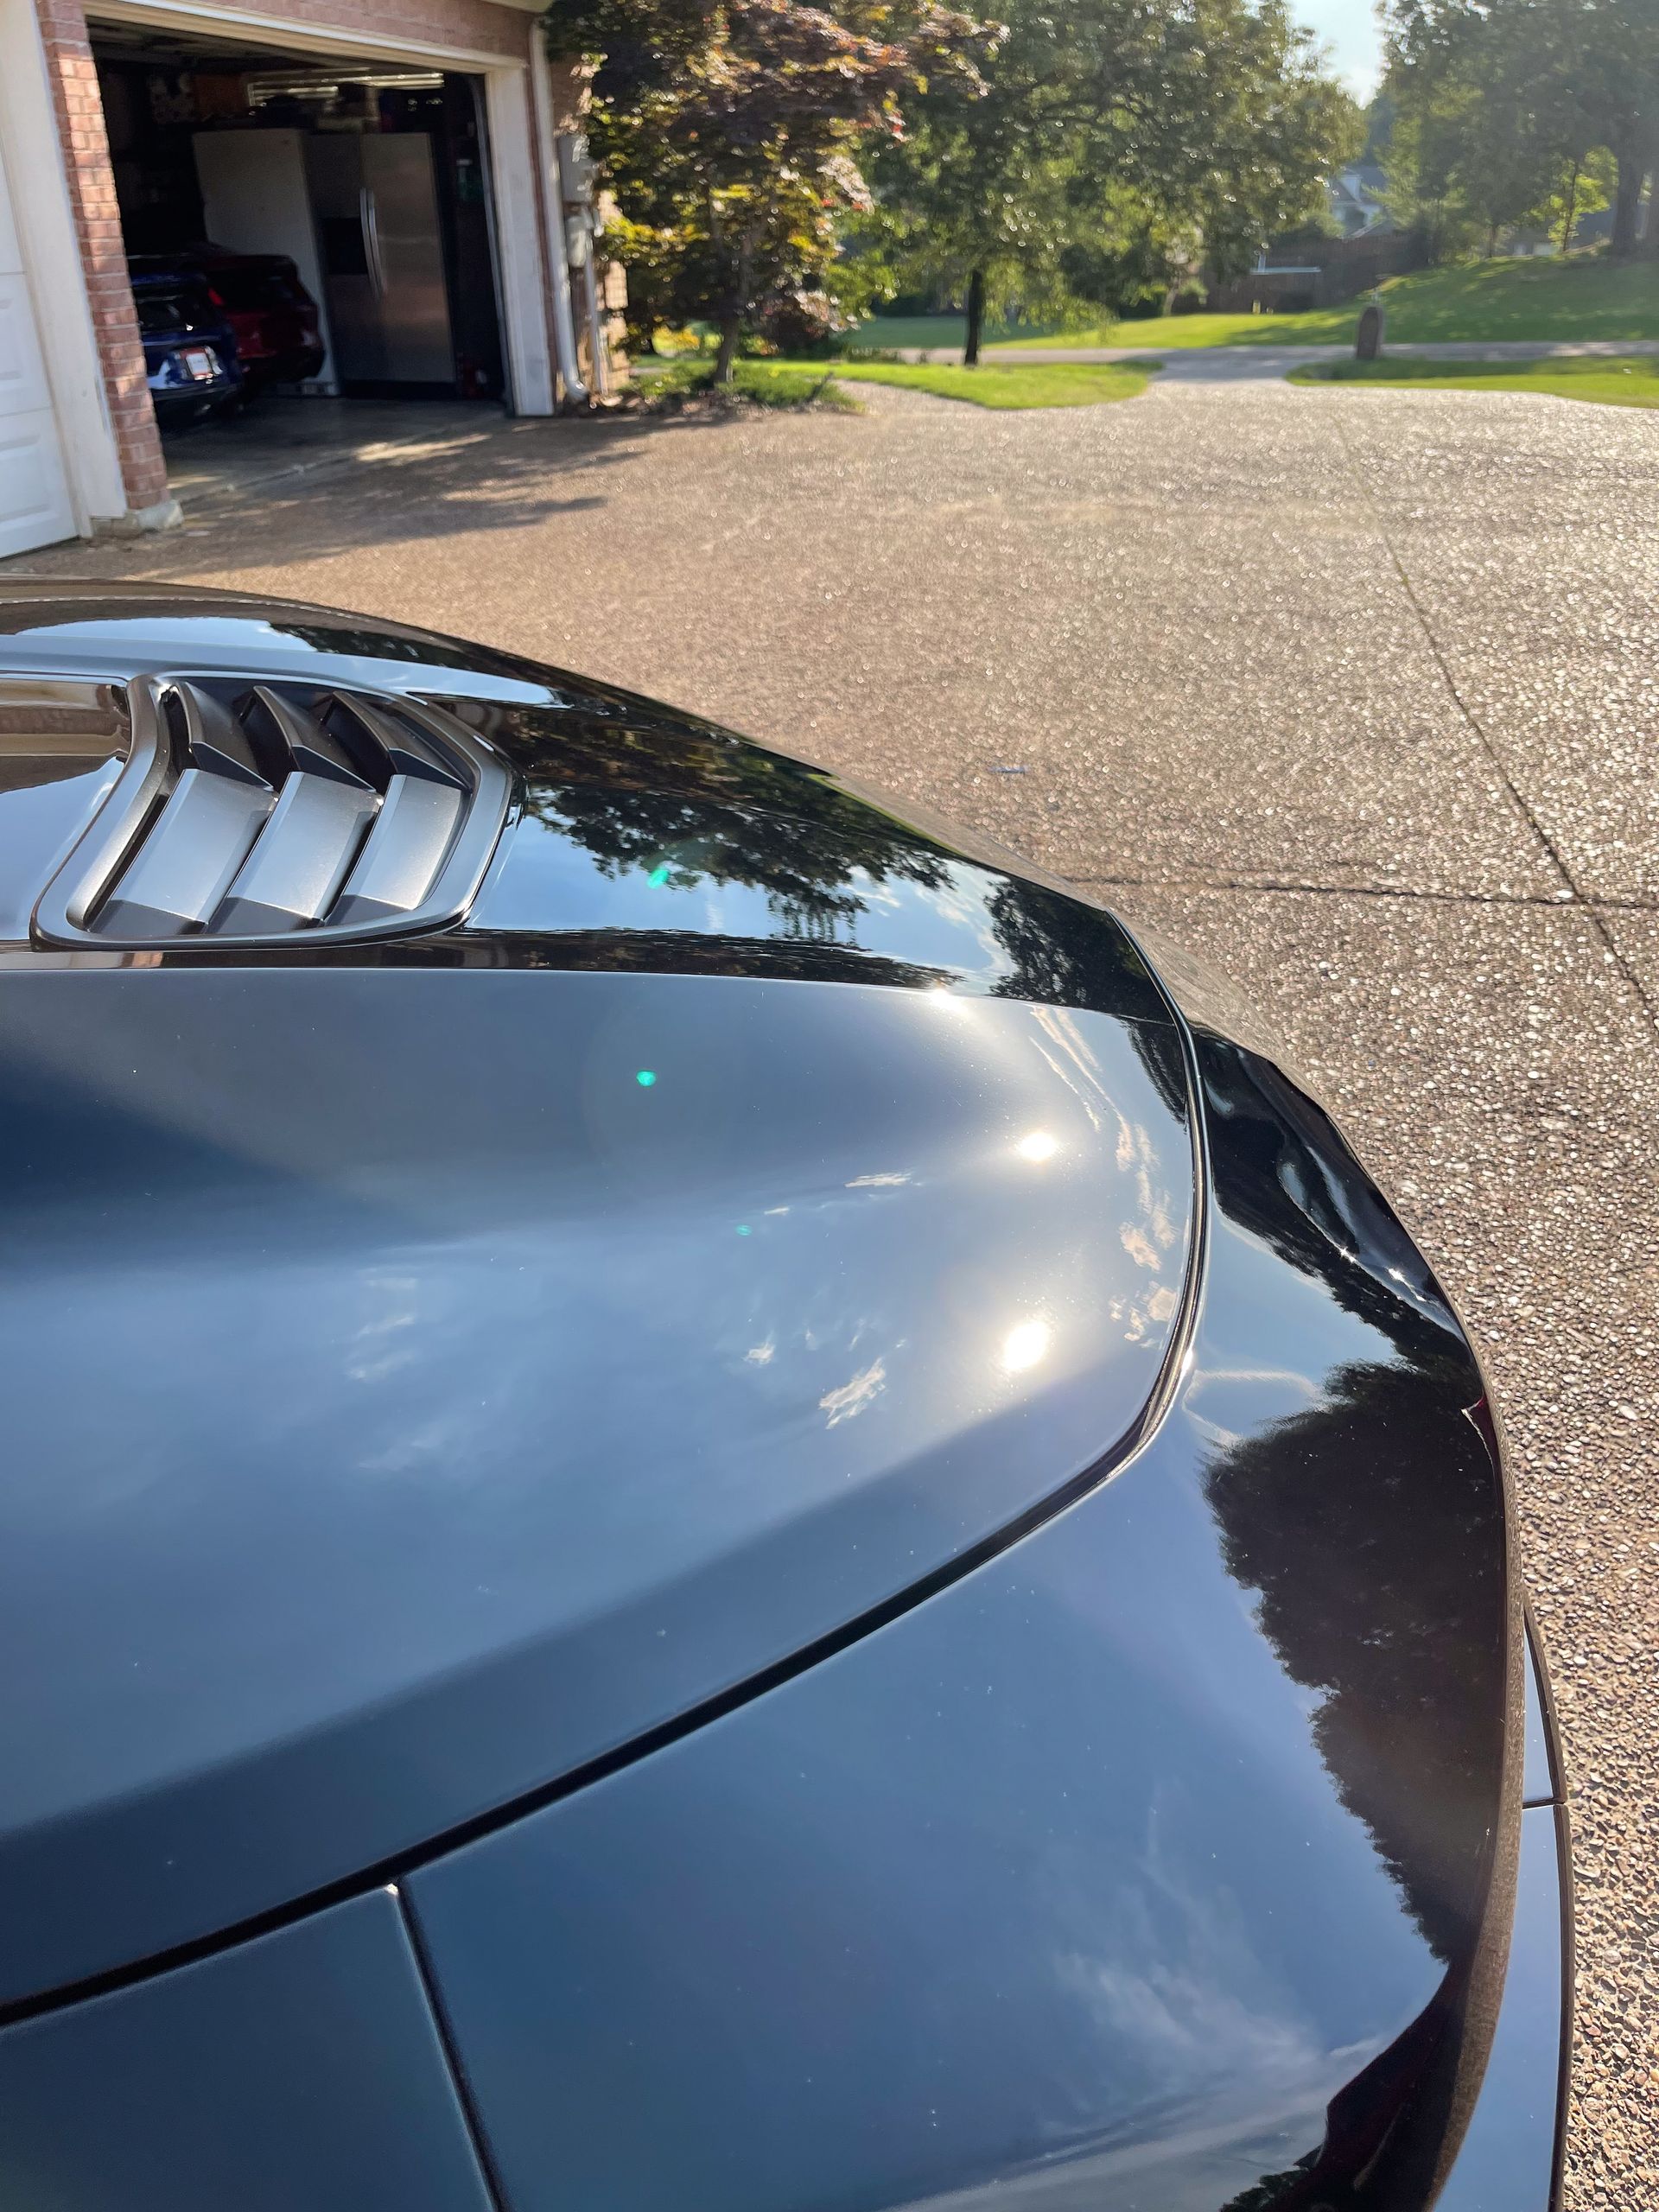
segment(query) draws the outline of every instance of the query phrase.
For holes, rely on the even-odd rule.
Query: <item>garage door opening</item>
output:
[[[445,423],[509,401],[493,230],[483,78],[393,61],[300,54],[132,24],[97,23],[92,36],[124,235],[150,380],[175,492],[200,492],[204,480],[255,480],[400,433],[441,434]]]

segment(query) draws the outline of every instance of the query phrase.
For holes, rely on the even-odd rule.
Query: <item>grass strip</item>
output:
[[[1337,384],[1379,387],[1534,393],[1605,404],[1642,407],[1659,407],[1659,356],[1556,356],[1531,360],[1450,360],[1389,353],[1373,362],[1347,359],[1302,365],[1290,372],[1288,381],[1300,384]]]
[[[987,365],[972,369],[950,365],[836,362],[832,365],[836,379],[925,391],[937,397],[990,409],[1019,410],[1098,404],[1132,398],[1143,392],[1150,377],[1161,365],[1154,359],[1109,364],[1023,363],[1018,365]]]
[[[1402,343],[1659,340],[1659,263],[1615,262],[1600,256],[1575,254],[1567,257],[1497,258],[1412,273],[1382,285],[1390,342]],[[1192,315],[1125,321],[1080,321],[1065,329],[987,331],[987,344],[1012,344],[1033,353],[1057,347],[1141,345],[1157,352],[1215,345],[1352,344],[1361,301],[1299,314]],[[966,326],[958,316],[873,318],[849,335],[854,346],[959,348]]]

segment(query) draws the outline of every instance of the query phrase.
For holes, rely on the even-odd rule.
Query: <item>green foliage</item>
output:
[[[1359,144],[1358,117],[1351,99],[1326,74],[1315,44],[1280,0],[1078,0],[1059,11],[1046,0],[1002,0],[1007,34],[982,65],[982,88],[934,80],[906,107],[907,131],[882,147],[871,172],[899,277],[962,296],[976,273],[991,309],[1019,299],[1028,311],[1059,311],[1079,297],[1115,308],[1171,290],[1205,264],[1224,276],[1244,268],[1268,237],[1316,213],[1324,175]]]
[[[720,330],[719,374],[728,376],[741,327],[760,303],[783,294],[817,292],[837,250],[836,216],[868,204],[856,153],[864,133],[899,128],[899,100],[928,70],[973,82],[972,54],[987,41],[972,21],[926,0],[839,0],[836,14],[792,0],[556,0],[545,20],[550,48],[561,55],[597,55],[589,134],[620,207],[613,243],[630,275],[630,319],[638,334],[701,318]]]
[[[775,295],[762,306],[759,319],[759,335],[766,349],[776,354],[825,357],[836,347],[851,320],[826,291],[799,289]]]
[[[1387,160],[1397,112],[1397,101],[1385,85],[1378,91],[1364,111],[1364,138],[1360,158],[1367,163],[1383,163]]]
[[[1585,217],[1605,209],[1611,204],[1616,187],[1616,163],[1607,148],[1593,148],[1580,157],[1572,157],[1556,168],[1550,188],[1536,205],[1533,214],[1565,253],[1573,245],[1578,223]]]
[[[766,408],[791,409],[817,405],[852,411],[857,404],[840,390],[829,368],[823,365],[786,365],[764,360],[740,359],[734,363],[731,377],[716,385],[715,364],[710,361],[683,359],[640,378],[639,385],[645,395],[672,405],[716,391]]]
[[[1618,167],[1625,169],[1631,223],[1643,173],[1652,159],[1659,117],[1659,13],[1649,0],[1391,0],[1387,94],[1395,111],[1387,156],[1390,200],[1397,219],[1422,227],[1438,258],[1482,247],[1490,255],[1505,232],[1541,228],[1567,239],[1578,218],[1613,197]]]
[[[913,283],[1060,319],[1081,302],[1113,309],[1166,296],[1206,264],[1223,275],[1245,265],[1266,237],[1317,213],[1321,176],[1358,143],[1357,116],[1281,0],[1078,0],[1062,11],[1046,0],[998,0],[1006,22],[987,29],[931,0],[836,0],[826,9],[788,0],[555,0],[545,22],[554,52],[598,57],[589,134],[620,208],[612,242],[629,271],[631,334],[642,349],[655,329],[706,319],[719,328],[722,372],[734,356],[739,334],[771,301],[828,292],[853,317]]]
[[[963,343],[966,320],[959,314],[918,315],[884,314],[854,326],[843,340],[844,352],[878,350],[897,353],[897,349],[960,350]],[[1065,321],[1006,321],[996,316],[988,320],[983,336],[987,345],[1026,344],[1048,340],[1063,344],[1096,342],[1090,334],[1096,321],[1084,311]]]

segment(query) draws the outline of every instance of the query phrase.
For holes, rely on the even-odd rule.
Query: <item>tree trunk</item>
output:
[[[1609,252],[1615,257],[1627,257],[1634,252],[1637,243],[1637,223],[1649,152],[1645,143],[1634,140],[1616,150],[1617,183]]]
[[[1564,257],[1568,252],[1577,214],[1577,202],[1581,168],[1580,162],[1575,159],[1573,164],[1567,198],[1566,209],[1561,233],[1560,251]]]
[[[967,326],[963,359],[963,366],[976,366],[979,365],[985,305],[985,279],[983,270],[977,268],[971,272],[967,302]]]
[[[735,259],[718,321],[719,340],[712,381],[717,386],[734,383],[736,351],[745,321],[751,312],[754,233],[753,226],[744,230],[738,242]],[[720,235],[717,213],[710,198],[710,237],[717,244]]]
[[[1655,204],[1659,199],[1659,169],[1655,169],[1648,196],[1645,228],[1640,239],[1632,245],[1631,251],[1641,258],[1649,260],[1659,259],[1659,207]],[[1649,143],[1649,158],[1652,158],[1654,149]]]
[[[1486,246],[1485,257],[1489,259],[1495,257],[1498,229],[1497,224],[1494,221],[1489,225],[1489,229]]]

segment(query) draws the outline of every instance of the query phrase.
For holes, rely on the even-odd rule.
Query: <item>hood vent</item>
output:
[[[506,817],[511,779],[497,753],[441,711],[406,698],[201,677],[137,680],[130,687],[132,747],[115,789],[37,902],[33,933],[41,942],[140,948],[194,938],[245,944],[395,935],[458,919],[474,897]]]

